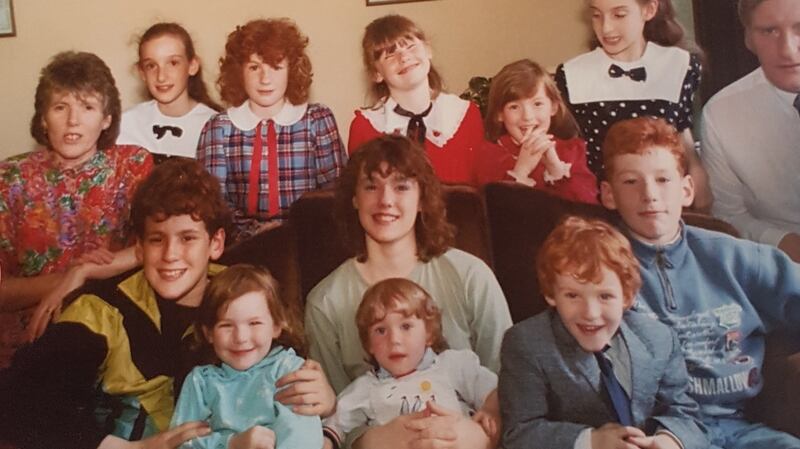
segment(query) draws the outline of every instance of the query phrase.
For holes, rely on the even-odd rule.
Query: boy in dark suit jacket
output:
[[[665,324],[629,310],[641,283],[638,263],[626,238],[605,222],[569,216],[548,236],[537,257],[537,272],[543,293],[551,309],[517,324],[506,333],[502,346],[499,391],[504,428],[503,447],[509,449],[540,447],[573,449],[641,448],[700,449],[708,446],[703,427],[697,419],[698,405],[687,393],[688,381],[684,359],[677,337]]]

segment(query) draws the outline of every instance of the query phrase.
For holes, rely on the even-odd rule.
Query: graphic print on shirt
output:
[[[743,337],[749,333],[741,328],[743,311],[739,304],[733,303],[684,316],[671,315],[660,320],[670,326],[677,334],[685,357],[690,379],[689,392],[699,400],[703,396],[726,397],[740,397],[742,392],[753,390],[753,395],[757,392],[762,381],[759,367],[760,363],[751,356],[756,348],[746,346],[743,342],[751,341]],[[643,301],[639,301],[636,306],[637,311],[650,315],[656,319],[660,319]]]
[[[435,402],[447,408],[459,407],[459,401],[457,393],[451,387],[435,378],[411,376],[412,380],[394,379],[378,387],[370,395],[377,422],[387,422],[399,416],[414,413],[425,409],[427,401]]]

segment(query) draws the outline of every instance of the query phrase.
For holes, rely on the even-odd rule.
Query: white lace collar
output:
[[[234,125],[238,128],[246,131],[254,129],[260,121],[267,121],[253,113],[249,106],[248,99],[239,106],[229,108],[226,112]],[[298,105],[294,105],[286,101],[280,111],[271,120],[282,126],[291,126],[300,120],[304,116],[309,104],[305,103]]]
[[[426,138],[439,147],[443,147],[457,132],[465,116],[470,103],[452,94],[440,93],[434,101],[430,113],[423,118],[426,128]],[[393,112],[398,103],[390,97],[383,104],[376,109],[362,109],[361,112],[374,128],[380,132],[388,134],[401,134],[405,136],[410,118]]]

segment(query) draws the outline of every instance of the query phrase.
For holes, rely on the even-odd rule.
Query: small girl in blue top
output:
[[[212,349],[219,363],[197,367],[190,372],[183,385],[171,424],[172,428],[189,421],[207,421],[212,433],[186,442],[181,448],[224,448],[233,449],[266,448],[270,449],[311,448],[322,448],[322,429],[319,417],[297,415],[288,407],[274,400],[277,379],[298,369],[305,361],[291,348],[304,349],[302,328],[291,307],[280,302],[277,283],[267,270],[249,265],[234,265],[216,276],[210,281],[199,309],[196,328],[198,338],[208,349]]]

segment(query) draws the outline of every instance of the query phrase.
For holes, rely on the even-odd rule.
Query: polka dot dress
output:
[[[624,77],[610,81],[618,85],[624,83],[630,84],[630,90],[637,90],[632,96],[626,91],[626,96],[639,97],[621,100],[612,96],[608,98],[588,98],[583,94],[583,102],[571,102],[570,90],[575,87],[568,84],[568,79],[577,80],[591,80],[589,76],[573,77],[566,76],[569,66],[563,64],[558,67],[556,74],[556,82],[566,103],[576,119],[587,142],[587,160],[589,167],[598,179],[602,179],[603,168],[601,146],[609,128],[617,121],[644,116],[653,116],[663,118],[681,131],[692,126],[692,111],[694,94],[700,84],[701,66],[697,55],[690,55],[687,68],[681,82],[675,82],[674,77],[664,80],[670,83],[669,89],[674,89],[675,94],[669,98],[658,98],[667,96],[659,93],[648,97],[649,88],[663,92],[667,86],[660,84],[662,72],[645,64],[648,79],[644,84]],[[607,78],[608,65],[603,64],[596,75]],[[597,97],[602,97],[602,85],[599,90]],[[624,90],[625,86],[614,86]]]

